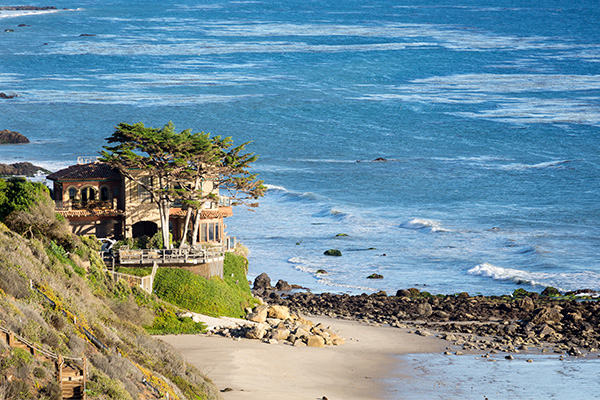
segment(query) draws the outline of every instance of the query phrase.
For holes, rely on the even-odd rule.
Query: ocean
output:
[[[177,127],[232,137],[236,143],[251,141],[247,148],[261,156],[253,168],[270,188],[254,212],[239,206],[227,221],[228,233],[250,249],[250,279],[263,272],[319,292],[368,293],[414,287],[434,293],[507,294],[518,288],[539,292],[549,285],[564,291],[588,288],[600,291],[599,234],[600,201],[600,3],[591,0],[505,1],[460,0],[449,2],[434,0],[264,1],[59,1],[49,4],[33,1],[34,6],[55,5],[58,10],[32,13],[0,11],[0,92],[19,95],[12,99],[0,99],[0,128],[18,131],[30,138],[31,145],[0,145],[0,163],[29,161],[54,171],[75,163],[79,156],[96,156],[119,122],[160,126],[172,120]],[[340,249],[342,257],[327,257],[324,250]],[[372,273],[382,274],[383,279],[366,279]],[[446,369],[442,361],[430,368]],[[469,399],[467,391],[456,396]]]
[[[54,170],[76,163],[77,157],[97,155],[118,122],[139,122],[158,127],[172,120],[180,130],[190,128],[233,137],[236,143],[252,141],[247,148],[261,156],[254,169],[271,188],[254,213],[240,207],[228,221],[228,233],[250,248],[250,278],[266,271],[274,280],[283,279],[320,291],[358,293],[414,287],[434,293],[507,294],[518,288],[539,292],[549,285],[564,291],[586,288],[600,290],[598,221],[600,214],[600,30],[600,6],[597,1],[501,2],[463,1],[448,3],[432,1],[353,1],[346,2],[274,1],[178,2],[56,2],[57,11],[37,12],[0,12],[0,91],[20,96],[1,101],[0,128],[20,131],[32,140],[31,145],[0,146],[0,162],[30,161]],[[322,252],[331,248],[340,249],[342,257],[326,257]],[[365,278],[373,272],[384,276],[380,281]]]

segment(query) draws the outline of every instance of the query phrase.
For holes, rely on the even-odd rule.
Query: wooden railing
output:
[[[158,269],[158,264],[154,262],[152,271],[150,275],[144,276],[140,276],[117,272],[113,269],[108,271],[112,276],[114,280],[122,279],[126,281],[130,287],[139,286],[143,290],[150,294],[152,293],[153,287],[153,283],[156,273]]]
[[[175,265],[182,264],[202,264],[220,261],[224,260],[224,252],[222,248],[216,249],[193,248],[171,249],[130,249],[125,245],[118,250],[118,263],[121,264],[171,264]]]

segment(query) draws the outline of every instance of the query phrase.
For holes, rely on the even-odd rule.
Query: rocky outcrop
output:
[[[18,132],[14,131],[6,130],[0,130],[0,144],[24,144],[30,142],[28,138]]]
[[[336,249],[329,249],[324,252],[324,255],[330,256],[334,256],[338,257],[343,255],[342,254],[340,250]]]
[[[9,94],[3,93],[5,92],[0,92],[0,99],[11,99],[17,97],[18,97],[18,95],[13,93]]]
[[[271,305],[281,305],[289,307],[292,312],[326,316],[376,323],[384,323],[395,327],[414,328],[416,332],[443,332],[449,334],[446,339],[465,350],[498,351],[512,352],[530,348],[543,349],[562,353],[597,352],[600,347],[600,303],[596,301],[582,301],[544,296],[534,293],[528,293],[524,296],[470,296],[466,293],[435,296],[412,288],[398,291],[396,296],[387,296],[384,292],[356,295],[324,293],[320,294],[298,293],[268,299]]]
[[[19,162],[21,163],[5,164],[0,164],[0,176],[25,176],[32,177],[39,173],[43,173],[46,174],[51,172],[39,166],[36,166],[28,162]]]

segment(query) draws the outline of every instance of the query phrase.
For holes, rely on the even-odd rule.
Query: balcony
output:
[[[89,200],[84,202],[77,200],[69,200],[65,201],[57,200],[55,202],[55,211],[66,217],[83,216],[112,216],[121,215],[122,211],[117,208],[117,199],[113,199],[105,201],[95,200]]]

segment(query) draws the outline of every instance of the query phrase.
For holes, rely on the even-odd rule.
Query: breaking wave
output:
[[[437,232],[448,232],[449,230],[442,227],[438,221],[416,218],[405,222],[400,225],[401,228],[406,229],[416,230],[422,232],[430,233]]]
[[[567,273],[555,273],[531,272],[522,270],[499,267],[489,263],[483,263],[470,269],[467,273],[471,275],[489,278],[494,280],[510,282],[529,285],[533,287],[543,287],[552,286],[563,292],[581,289],[585,289],[600,290],[600,274],[590,271]]]

